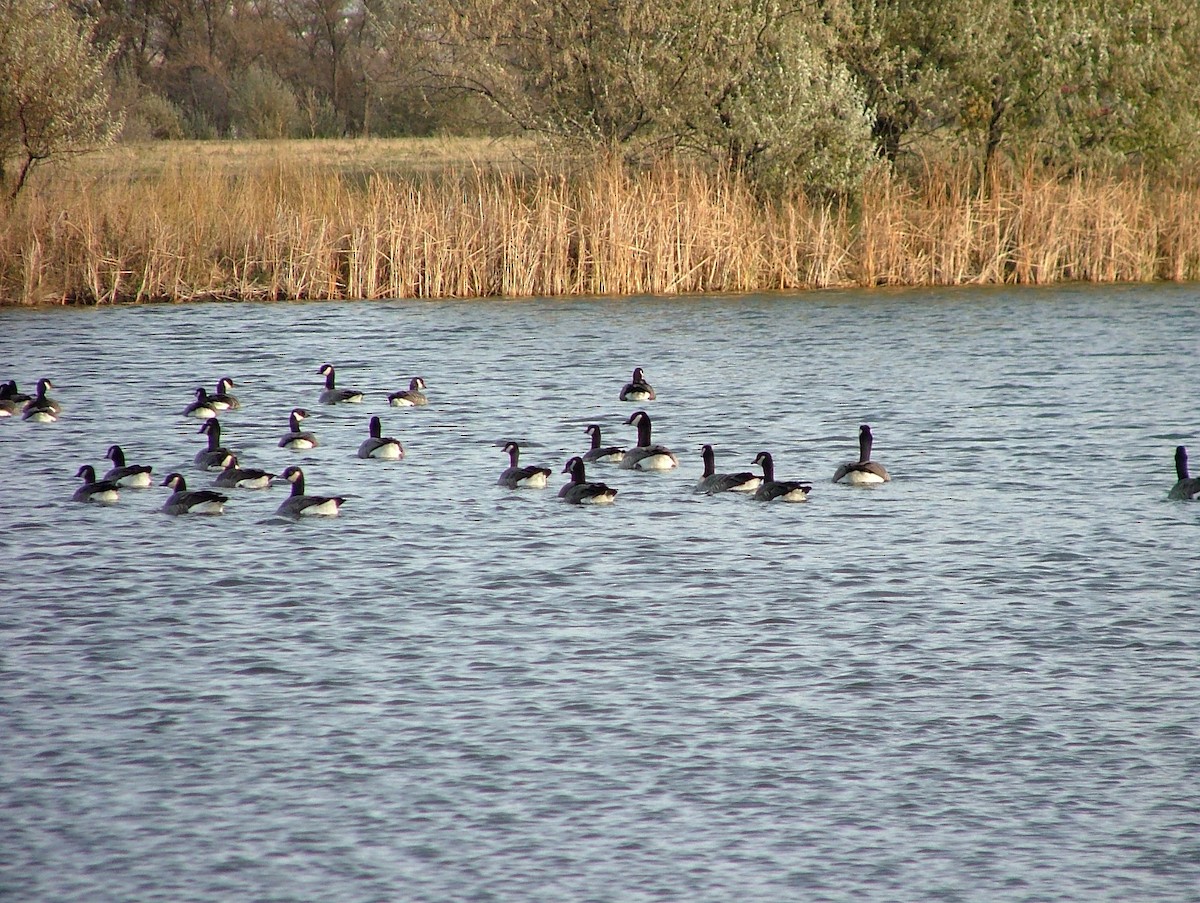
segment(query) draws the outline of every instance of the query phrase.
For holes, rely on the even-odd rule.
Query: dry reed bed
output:
[[[918,185],[907,184],[882,172],[874,176],[855,205],[814,205],[801,198],[765,204],[737,180],[670,166],[635,173],[607,163],[572,175],[457,168],[438,175],[349,177],[323,168],[274,163],[232,174],[214,165],[179,164],[151,178],[113,175],[72,184],[59,180],[17,202],[0,228],[0,303],[103,303],[204,298],[265,299],[516,296],[720,292],[878,284],[1041,283],[1069,280],[1122,281],[1200,278],[1200,191],[1195,183],[1078,175],[1064,179],[1032,169],[999,173],[975,189],[964,171],[931,167]]]

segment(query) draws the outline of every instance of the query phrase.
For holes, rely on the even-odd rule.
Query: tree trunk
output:
[[[20,166],[17,179],[9,196],[11,200],[15,200],[19,193],[25,185],[27,178],[32,167],[38,158],[27,153]]]
[[[990,174],[995,156],[1002,141],[1004,132],[1003,123],[1003,118],[1007,108],[1007,101],[997,85],[991,101],[991,114],[989,118],[985,149],[983,174],[985,179]]]

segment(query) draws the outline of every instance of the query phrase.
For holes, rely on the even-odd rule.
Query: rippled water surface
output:
[[[1200,447],[1200,291],[1193,287],[1088,288],[575,301],[225,305],[0,312],[0,379],[52,377],[65,414],[55,425],[0,420],[0,752],[0,898],[16,900],[778,901],[783,900],[1200,900],[1200,503],[1168,502],[1176,444]],[[76,469],[120,442],[131,460],[211,484],[191,463],[204,438],[179,414],[194,389],[230,374],[244,409],[222,418],[223,439],[251,467],[304,466],[310,490],[347,496],[340,519],[292,524],[272,517],[286,490],[238,491],[220,518],[172,518],[159,512],[166,489],[127,490],[112,508],[72,503]],[[565,457],[583,450],[589,421],[621,445],[635,440],[617,392],[638,364],[656,388],[655,437],[681,455],[680,470],[658,475],[591,467],[620,493],[611,508],[575,509],[554,497]],[[748,470],[757,451],[773,451],[779,475],[817,483],[805,505],[693,495],[703,441],[715,444],[719,470]],[[895,482],[873,490],[829,483],[867,421]],[[553,466],[552,489],[511,491],[495,486],[506,438],[523,443],[523,462]],[[374,412],[409,451],[403,462],[361,461],[353,455]],[[303,454],[276,448],[292,405],[308,405],[321,447]],[[316,406],[324,360],[369,398],[356,408]],[[428,382],[428,409],[391,410],[384,399],[418,373]]]

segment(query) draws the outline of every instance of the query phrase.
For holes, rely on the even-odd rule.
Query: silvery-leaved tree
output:
[[[106,51],[97,51],[90,42],[91,28],[89,22],[78,20],[62,4],[43,0],[0,0],[0,186],[6,181],[5,161],[15,160],[15,173],[7,193],[14,199],[25,186],[32,167],[48,160],[89,150],[112,141],[120,127],[119,119],[109,113],[105,75]]]
[[[1200,94],[1194,88],[1194,73],[1200,62],[1200,19],[1188,0],[845,0],[845,14],[836,21],[837,53],[863,90],[874,116],[873,133],[879,153],[893,159],[909,147],[952,146],[976,156],[986,171],[1000,154],[1067,166],[1112,160],[1154,164],[1195,161],[1200,122]]]
[[[836,191],[852,189],[872,159],[869,112],[848,71],[833,53],[822,0],[559,0],[430,0],[419,18],[408,6],[406,34],[426,47],[423,58],[438,88],[475,93],[517,127],[562,141],[609,149],[631,158],[647,158],[671,149],[705,154],[746,175],[768,191],[797,187]]]

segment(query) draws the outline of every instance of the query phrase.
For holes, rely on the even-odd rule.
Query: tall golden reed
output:
[[[1200,188],[1194,181],[1108,175],[1059,175],[1034,168],[999,170],[981,185],[966,167],[930,164],[918,179],[904,181],[880,169],[852,203],[813,203],[802,197],[762,200],[738,179],[672,163],[637,171],[604,161],[574,171],[516,171],[466,165],[435,173],[348,174],[334,167],[278,159],[230,170],[209,162],[176,162],[157,172],[116,171],[53,181],[22,196],[0,224],[0,303],[102,303],[199,299],[311,299],[730,292],[836,286],[1093,281],[1195,280],[1200,277]]]

